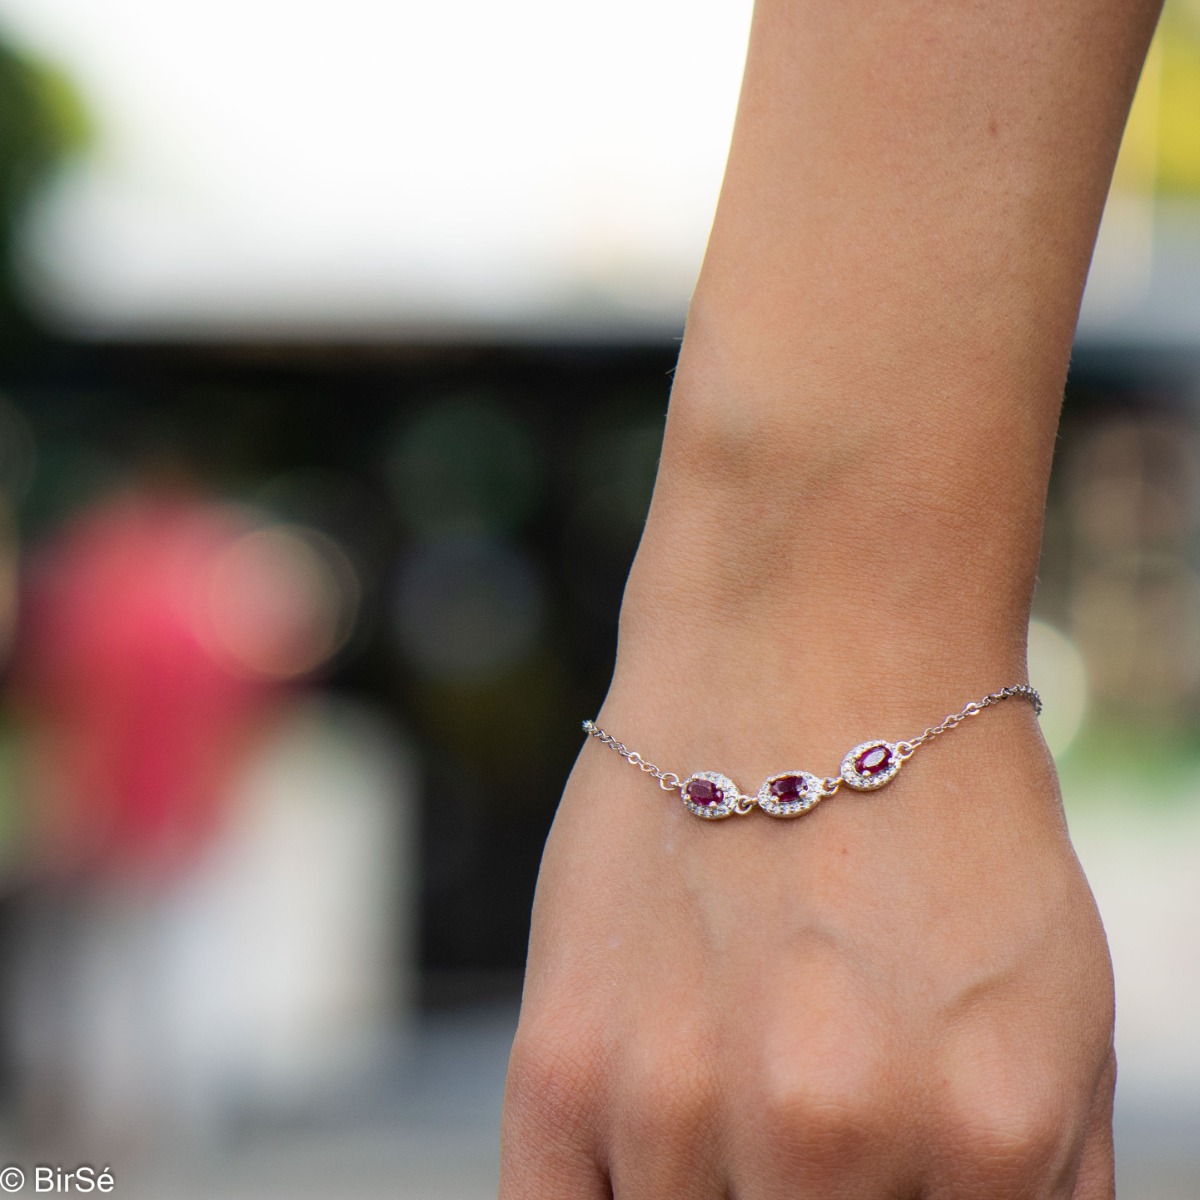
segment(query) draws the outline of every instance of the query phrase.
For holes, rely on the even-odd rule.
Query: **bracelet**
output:
[[[672,772],[665,772],[588,719],[581,724],[584,732],[614,750],[642,772],[656,779],[665,791],[678,790],[686,807],[696,816],[710,820],[751,813],[756,806],[773,817],[791,818],[810,811],[819,801],[835,794],[843,783],[857,791],[875,790],[890,782],[918,748],[993,705],[1016,696],[1030,701],[1039,717],[1042,710],[1042,698],[1032,686],[1021,684],[1000,689],[964,706],[959,712],[947,716],[940,724],[927,728],[915,738],[894,743],[878,738],[858,744],[843,757],[839,776],[822,778],[801,770],[778,772],[765,780],[754,797],[742,793],[731,779],[717,771],[697,771],[684,779]]]

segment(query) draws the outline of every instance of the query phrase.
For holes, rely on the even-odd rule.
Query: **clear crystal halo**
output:
[[[700,771],[692,774],[682,781],[680,790],[684,805],[696,816],[708,820],[722,819],[734,815],[740,794],[735,783],[723,774],[710,771]],[[700,803],[692,798],[691,791],[693,784],[712,784],[721,798],[715,802]],[[708,788],[701,787],[694,789],[698,793],[714,794]]]
[[[890,781],[898,772],[904,761],[896,744],[880,739],[875,739],[859,744],[848,752],[842,761],[840,769],[841,778],[850,788],[861,791],[878,789]]]
[[[790,818],[802,815],[816,805],[824,796],[823,782],[811,773],[798,770],[779,772],[769,778],[760,786],[755,802],[765,812],[774,817]]]

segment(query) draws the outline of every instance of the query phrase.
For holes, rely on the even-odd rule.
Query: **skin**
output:
[[[614,679],[598,723],[667,770],[719,769],[752,793],[769,774],[799,768],[830,776],[848,748],[871,737],[910,738],[969,700],[1025,677],[1025,635],[1061,393],[1086,270],[1123,125],[1158,7],[1131,1],[759,0],[724,187],[682,346],[653,504],[624,598]],[[522,1013],[510,1068],[503,1132],[501,1200],[751,1200],[1112,1196],[1112,977],[1103,928],[1068,838],[1054,771],[1029,705],[1012,699],[923,748],[880,793],[840,793],[800,819],[702,822],[597,742],[585,744],[561,802],[539,876]]]

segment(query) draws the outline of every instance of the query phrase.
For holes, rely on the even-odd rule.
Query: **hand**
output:
[[[729,162],[675,377],[660,476],[623,607],[617,670],[599,723],[670,771],[721,770],[750,792],[771,772],[801,768],[828,776],[847,748],[870,737],[905,738],[972,697],[1020,679],[1056,422],[1084,277],[1126,114],[1159,0],[968,5],[757,0]],[[791,822],[758,814],[704,823],[593,741],[581,753],[548,842],[536,899],[524,1004],[512,1058],[503,1132],[502,1200],[958,1200],[1111,1197],[1112,979],[1102,928],[1066,833],[1053,769],[1028,706],[1009,702],[926,747],[880,793],[840,794]]]
[[[535,907],[526,994],[512,1058],[504,1123],[502,1200],[635,1200],[1054,1197],[1094,1200],[1112,1195],[1112,982],[1105,937],[1065,830],[1052,766],[1023,703],[1014,700],[921,750],[880,793],[840,793],[801,818],[779,822],[759,813],[706,825],[599,743],[586,744],[566,791],[544,858]],[[670,702],[624,701],[618,687],[600,722],[671,769],[723,769],[749,791],[771,770],[799,767],[830,774],[838,758],[811,765],[747,746],[742,754],[760,775],[733,772],[682,719],[674,728]],[[876,728],[867,715],[846,727],[846,743],[904,732]]]

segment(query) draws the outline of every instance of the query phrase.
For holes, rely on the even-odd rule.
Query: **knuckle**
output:
[[[760,1127],[772,1156],[798,1169],[837,1168],[859,1159],[883,1125],[883,1077],[867,1062],[855,1066],[848,1061],[836,1068],[775,1076],[770,1080],[760,1107]]]
[[[964,1166],[975,1168],[978,1172],[1026,1177],[1042,1176],[1059,1162],[1063,1146],[1069,1137],[1069,1122],[1063,1107],[1032,1087],[998,1087],[977,1090],[968,1101],[959,1103],[950,1117],[948,1149]]]
[[[586,1124],[595,1093],[600,1069],[599,1055],[593,1052],[590,1039],[571,1034],[564,1030],[534,1026],[528,1029],[519,1029],[511,1052],[505,1091],[505,1108],[521,1120],[534,1122],[554,1131],[558,1136]]]
[[[714,1095],[709,1081],[711,1077],[703,1051],[688,1044],[668,1043],[651,1050],[638,1052],[626,1066],[625,1102],[622,1108],[637,1140],[662,1145],[675,1145],[693,1142],[713,1119]]]

